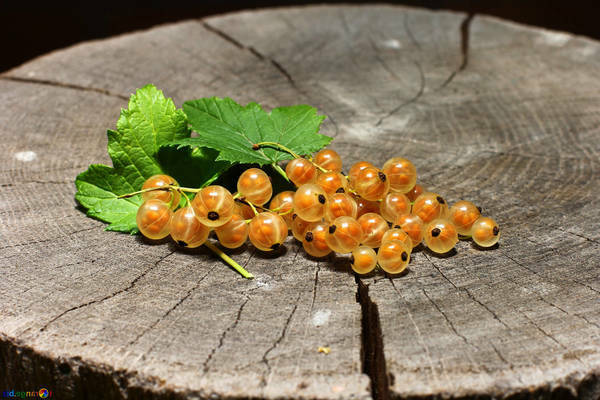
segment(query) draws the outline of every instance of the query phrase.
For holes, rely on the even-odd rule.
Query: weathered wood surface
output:
[[[103,41],[89,42],[44,56],[0,76],[0,133],[4,151],[0,155],[0,275],[0,390],[47,386],[59,398],[321,398],[527,398],[600,398],[600,217],[598,196],[600,136],[600,45],[595,41],[477,16],[387,6],[353,7],[343,6],[253,11],[164,26]],[[178,104],[187,99],[211,95],[230,96],[241,102],[254,101],[270,106],[308,102],[330,117],[323,127],[348,165],[363,158],[379,164],[393,155],[405,155],[416,163],[423,184],[452,200],[472,199],[498,220],[504,233],[498,248],[480,251],[461,241],[454,256],[442,259],[425,250],[414,254],[408,275],[393,279],[380,275],[357,281],[340,262],[309,260],[291,240],[284,255],[273,260],[248,250],[233,255],[259,278],[244,281],[205,252],[183,253],[168,245],[149,246],[138,238],[102,231],[102,225],[75,209],[73,178],[91,162],[107,162],[105,129],[112,127],[129,94],[146,83],[154,83]],[[327,357],[316,350],[324,344],[333,348]]]

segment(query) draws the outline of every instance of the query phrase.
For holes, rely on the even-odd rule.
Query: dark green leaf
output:
[[[231,163],[224,161],[214,161],[218,158],[218,153],[215,149],[201,148],[197,148],[193,149],[189,147],[178,148],[172,145],[165,145],[159,149],[157,158],[165,173],[176,178],[180,186],[197,188],[206,186],[212,183],[222,172],[230,167]]]

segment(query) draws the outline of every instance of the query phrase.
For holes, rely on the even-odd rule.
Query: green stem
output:
[[[255,144],[253,147],[256,147],[256,149],[266,146],[270,146],[278,148],[288,153],[294,157],[295,158],[301,158],[298,154],[293,151],[285,146],[279,143],[275,142],[260,142]]]
[[[282,213],[277,213],[281,216],[283,216],[289,214],[295,210],[292,208]]]
[[[168,185],[170,186],[157,187],[144,189],[134,192],[129,193],[122,195],[116,197],[119,199],[132,197],[136,195],[152,191],[160,190],[165,191],[175,190],[181,192],[181,193],[186,192],[196,193],[203,189],[199,188],[192,188],[182,187],[174,185]]]
[[[179,191],[184,197],[186,201],[186,206],[190,206],[190,207],[195,218],[199,223],[204,224],[196,214],[194,207],[191,204],[191,202],[189,198],[184,191]]]
[[[164,187],[158,187],[143,189],[135,192],[129,193],[122,195],[116,197],[119,199],[132,197],[136,195],[152,191],[162,190],[163,191],[171,191],[170,187],[166,186]]]
[[[314,165],[319,171],[324,173],[329,172],[331,171],[322,167],[313,161],[313,158],[309,155],[305,158]]]
[[[211,243],[207,241],[203,244],[207,247],[233,268],[241,274],[245,278],[249,279],[253,279],[255,277],[250,273],[248,272],[220,249]],[[185,193],[186,192],[180,191],[185,198],[188,205],[191,205],[189,198]],[[195,215],[195,211],[192,206],[192,210]]]
[[[287,147],[279,143],[275,142],[260,142],[253,145],[254,150],[258,150],[260,147],[269,146],[275,147],[288,153],[295,158],[300,158],[302,157]],[[312,157],[309,156],[307,159],[318,169],[322,172],[328,172],[330,171],[320,166],[312,161]],[[279,173],[283,173],[282,175],[289,181],[286,173],[282,170],[280,171],[278,170]],[[280,167],[273,165],[276,170]]]
[[[246,279],[252,279],[255,277],[247,271],[241,266],[226,254],[220,249],[208,241],[203,244],[238,272]]]
[[[262,206],[251,205],[251,203],[244,199],[238,198],[234,198],[234,200],[240,203],[250,206],[251,208],[253,207],[257,209],[261,209],[263,211],[273,211],[269,209]]]
[[[256,208],[251,202],[247,202],[247,203],[250,207],[256,216],[257,215],[259,214]]]
[[[314,161],[310,160],[309,160],[320,172],[325,173],[330,172],[330,170],[328,170],[315,163]]]
[[[181,191],[180,192],[184,197],[186,201],[186,206],[191,206],[191,202],[189,198],[185,193],[186,192]]]
[[[183,191],[192,193],[196,193],[200,192],[203,188],[194,188],[182,187],[174,185],[170,185],[170,187],[174,189],[179,191]]]
[[[276,171],[288,182],[290,182],[290,180],[286,173],[280,166],[275,163],[271,164],[272,168]]]

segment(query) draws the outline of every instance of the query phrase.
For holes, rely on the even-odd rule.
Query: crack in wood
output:
[[[426,84],[425,77],[421,64],[415,60],[414,62],[418,69],[420,76],[420,86],[418,92],[410,99],[402,103],[391,110],[385,115],[380,118],[375,124],[376,127],[380,126],[384,120],[392,116],[406,106],[416,102],[423,94],[425,89]]]
[[[352,35],[344,10],[340,10],[338,14],[340,18],[345,35],[347,37],[351,40],[353,35]]]
[[[72,89],[82,91],[98,93],[108,96],[125,100],[129,100],[129,97],[100,88],[82,86],[80,85],[61,82],[42,79],[37,79],[6,75],[1,75],[0,79],[3,80],[18,82],[45,85],[55,87]]]
[[[270,58],[267,58],[271,63],[280,73],[284,75],[291,85],[295,88],[300,91],[297,86],[296,83],[289,72],[278,62],[274,59]]]
[[[589,320],[585,315],[578,313],[574,313],[576,314],[571,314],[578,317],[582,319],[587,323],[590,325],[594,326],[599,329],[600,329],[600,324],[594,322]]]
[[[299,294],[296,299],[293,307],[285,322],[285,324],[280,334],[273,344],[266,350],[262,357],[261,362],[264,363],[267,369],[267,373],[262,376],[261,381],[261,386],[267,386],[267,379],[270,375],[272,371],[272,368],[269,362],[268,357],[269,353],[275,349],[281,342],[285,336],[289,327],[291,321],[298,307],[298,303],[301,296],[301,294]]]
[[[311,320],[313,316],[314,305],[316,301],[317,290],[319,273],[320,271],[320,262],[316,261],[315,275],[313,281],[312,296],[311,303],[309,309],[306,320],[304,332],[304,337],[307,337],[310,327],[312,321]],[[300,354],[299,359],[303,358],[305,351],[304,345],[300,350]],[[298,251],[293,260],[295,261]],[[330,347],[334,343],[329,343]],[[299,250],[302,247],[298,246]]]
[[[519,313],[525,317],[537,330],[552,341],[565,350],[568,350],[566,346],[560,342],[553,336],[547,332],[542,328],[525,313],[524,312],[519,310]]]
[[[518,383],[524,384],[520,374],[515,372],[517,371],[516,370],[514,364],[508,361],[494,344],[490,342],[490,345],[499,359],[507,365],[508,365],[509,369],[515,373],[514,376],[520,382]]]
[[[186,292],[186,294],[182,297],[159,318],[137,335],[136,338],[129,342],[130,346],[138,342],[145,334],[151,330],[168,316],[172,312],[180,306],[184,301],[188,299],[191,295],[200,285],[204,280],[216,268],[216,264],[205,274],[197,281],[195,285]]]
[[[587,318],[580,314],[572,314],[543,297],[539,292],[525,288],[526,292],[533,294],[541,301],[547,304],[552,307],[557,309],[566,315],[573,316],[583,320],[588,324],[600,329],[600,325],[587,319]],[[537,277],[544,277],[534,272],[528,268],[522,265],[514,259],[501,251],[501,254],[510,260],[517,265],[529,271]],[[579,282],[569,279],[569,281],[580,284],[587,287]],[[517,283],[511,280],[513,283],[517,284]]]
[[[588,237],[584,235],[569,231],[558,226],[553,226],[553,228],[565,233],[581,238],[593,243],[598,244],[600,243],[599,241]],[[549,246],[549,247],[553,249],[553,247]]]
[[[201,19],[200,23],[204,28],[217,35],[228,42],[232,44],[240,49],[247,50],[249,51],[249,48],[245,46],[234,38],[223,31],[211,25],[205,21]],[[256,54],[254,55],[261,59],[263,58]]]
[[[51,181],[35,180],[31,180],[29,181],[24,181],[17,183],[8,183],[0,184],[0,187],[6,187],[21,186],[27,184],[70,184],[74,183],[70,180],[66,181]]]
[[[48,326],[65,315],[71,312],[88,306],[94,304],[100,303],[112,298],[120,294],[128,291],[134,287],[137,283],[143,277],[160,263],[170,256],[176,252],[174,250],[163,256],[152,265],[146,269],[138,276],[126,287],[101,298],[83,303],[71,308],[64,311],[47,322],[39,331],[42,332],[46,330]]]
[[[347,49],[346,54],[349,55],[350,60],[353,65],[355,70],[359,71],[361,68],[357,62],[354,56],[354,49],[353,45],[355,44],[354,36],[351,31],[346,16],[343,9],[340,9],[337,14],[341,23],[342,28],[345,34],[344,36],[344,40]],[[362,53],[361,56],[362,59]]]
[[[339,128],[337,123],[335,119],[329,114],[324,110],[322,111],[327,115],[327,119],[329,119],[334,127],[335,131],[335,134],[331,135],[334,139],[335,138],[338,136],[339,132]]]
[[[474,297],[467,288],[460,288],[455,285],[429,258],[424,253],[424,255],[436,269],[454,288],[460,292],[465,292],[470,299],[477,303],[485,309],[499,322],[508,329],[512,329],[503,321],[488,307],[483,303]],[[535,295],[541,301],[545,303],[567,315],[572,315],[583,320],[588,324],[600,329],[600,325],[597,324],[578,314],[571,314],[546,299],[537,292],[527,289],[528,292]],[[526,315],[522,312],[519,312],[523,315],[539,330],[546,336],[550,337],[555,342],[565,349],[567,348],[559,342],[553,337],[549,335],[538,326]],[[499,252],[517,265],[522,267],[537,276],[541,276],[523,265],[511,257],[502,252]],[[585,365],[582,361],[578,359],[581,363]],[[511,280],[511,282],[517,284],[517,283]]]
[[[211,351],[205,360],[202,365],[202,369],[204,374],[208,373],[210,367],[209,365],[214,355],[223,345],[226,337],[228,333],[236,328],[241,318],[241,315],[245,306],[250,300],[250,296],[246,296],[245,300],[239,307],[237,312],[236,317],[232,324],[225,329],[220,336],[218,344]]]
[[[255,247],[251,252],[249,256],[242,267],[244,269],[246,269],[248,266],[250,262],[255,255],[257,250]]]
[[[296,246],[296,251],[292,260],[292,264],[294,264],[295,263],[298,256],[300,252],[303,248],[301,244],[297,241],[294,241],[294,243]]]
[[[51,242],[55,241],[59,241],[65,238],[79,233],[97,229],[99,228],[96,226],[92,227],[79,229],[65,234],[46,239],[31,241],[24,243],[17,244],[5,246],[0,247],[0,250],[21,247],[29,246],[37,244]]]
[[[512,371],[514,368],[514,366],[504,357],[493,343],[490,343],[490,345],[500,360],[506,364],[510,366],[509,367]]]
[[[423,252],[423,255],[428,261],[438,272],[443,278],[453,286],[456,290],[460,292],[460,288],[455,285],[454,282],[451,281],[429,257]]]
[[[73,266],[80,265],[87,263],[93,264],[103,257],[101,256],[103,255],[99,255],[94,258],[90,260],[91,259],[85,259],[79,260],[75,262],[71,262],[66,264],[60,264],[56,266],[56,269],[60,269]],[[86,246],[85,249],[94,248],[97,246]],[[22,294],[27,292],[31,289],[33,289],[34,288],[30,288],[23,292],[22,293]]]
[[[512,330],[512,328],[507,325],[497,314],[486,305],[475,297],[467,288],[461,287],[457,287],[440,269],[428,256],[424,254],[425,257],[438,272],[441,276],[453,286],[459,293],[464,292],[468,298],[482,307],[496,320],[501,324],[508,330]]]
[[[538,331],[558,345],[564,350],[567,351],[569,350],[564,344],[559,341],[553,336],[547,332],[528,316],[524,311],[518,310],[518,312],[526,318],[530,324],[534,326]],[[588,368],[588,364],[583,361],[578,355],[572,354],[573,358],[575,359],[584,366]]]
[[[390,388],[391,382],[388,374],[383,343],[383,335],[381,325],[380,317],[377,304],[370,299],[369,292],[369,286],[364,284],[356,274],[355,279],[357,286],[356,301],[361,305],[361,358],[362,372],[368,376],[370,380],[371,392],[374,400],[391,400]]]
[[[559,161],[565,161],[570,162],[577,161],[577,162],[581,161],[581,157],[577,156],[565,156],[558,154],[549,155],[539,154],[522,154],[512,150],[520,147],[523,145],[518,145],[513,147],[509,148],[502,149],[501,151],[497,151],[486,149],[482,149],[481,152],[483,154],[491,154],[493,159],[493,156],[500,156],[506,158],[512,159],[517,158],[522,158],[532,160],[543,160],[551,162]],[[563,182],[565,178],[557,176],[556,180],[562,182]],[[487,160],[487,158],[481,160],[483,161]]]
[[[541,278],[545,278],[551,282],[554,280],[543,275],[521,263],[515,259],[504,252],[500,251],[500,254],[512,261],[516,265],[523,269],[528,271],[532,274]],[[585,283],[571,278],[566,278],[571,282],[578,284],[596,293],[600,293],[598,290],[592,287]],[[549,249],[560,256],[560,254],[557,250],[550,246],[548,246]],[[536,245],[541,245],[541,243],[535,242],[528,238],[525,238]]]
[[[431,373],[435,380],[438,379],[429,348],[426,344],[422,334],[420,330],[413,317],[412,313],[408,304],[401,294],[401,293],[394,283],[394,280],[389,277],[388,278],[398,296],[405,304],[408,316],[412,324],[415,329],[418,339],[424,351],[426,356],[429,363],[429,367],[431,371]],[[448,377],[445,378],[449,379]]]
[[[421,47],[419,43],[413,33],[409,25],[408,20],[408,13],[404,13],[403,24],[404,27],[408,37],[415,47],[419,50],[421,50]]]
[[[267,61],[284,76],[291,86],[305,95],[305,93],[299,90],[291,74],[278,62],[274,59],[263,54],[254,47],[245,45],[233,37],[222,30],[209,24],[207,21],[201,21],[200,22],[204,28],[217,35],[238,48],[249,52],[261,61]]]
[[[254,55],[258,60],[269,62],[287,81],[292,88],[304,96],[308,98],[310,97],[308,93],[297,84],[292,75],[282,64],[273,58],[263,54],[259,50],[252,46],[248,46],[235,39],[235,38],[223,31],[211,25],[205,21],[200,21],[203,27],[209,31],[217,35],[228,42],[232,44],[239,49],[247,51]],[[334,139],[339,133],[339,128],[336,120],[323,109],[323,107],[320,107],[327,116],[327,117],[331,122],[335,129]]]
[[[371,36],[368,36],[368,41],[375,54],[375,58],[379,63],[391,77],[398,81],[401,81],[400,77],[397,75],[393,69],[389,67],[385,60],[381,57],[379,53],[379,49]]]
[[[449,84],[450,84],[457,74],[465,69],[468,63],[469,51],[470,27],[472,21],[475,15],[474,13],[469,13],[463,20],[460,26],[461,50],[462,59],[461,63],[458,68],[454,70],[438,89],[439,90],[443,89]]]
[[[492,315],[492,317],[505,327],[506,329],[511,330],[512,330],[503,320],[499,318],[499,316],[484,303],[479,300],[466,288],[461,288],[460,290],[464,291],[470,299],[478,304],[482,307],[488,312]]]
[[[311,305],[310,308],[310,317],[312,314],[313,308],[315,303],[317,290],[319,273],[320,271],[320,265],[318,261],[316,263],[316,267],[313,286],[312,295]]]
[[[453,322],[449,319],[447,315],[439,306],[429,295],[424,288],[420,287],[421,290],[425,296],[429,301],[444,318],[447,324],[456,336],[460,337],[464,342],[466,344],[478,350],[482,350],[476,345],[468,340],[465,336],[458,332]]]

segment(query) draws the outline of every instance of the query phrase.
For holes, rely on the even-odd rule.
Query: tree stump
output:
[[[595,41],[484,17],[390,6],[322,6],[252,11],[167,25],[106,40],[88,42],[46,55],[0,76],[0,133],[4,150],[1,154],[0,229],[3,250],[0,259],[0,391],[49,389],[59,399],[148,398],[367,399],[420,398],[600,398],[600,222],[598,192],[600,181],[600,45]],[[451,200],[472,199],[499,222],[503,232],[499,246],[485,252],[461,241],[452,257],[440,258],[424,249],[413,254],[408,274],[393,279],[382,274],[355,279],[343,258],[314,261],[291,238],[282,256],[274,258],[246,249],[232,255],[258,277],[244,281],[207,252],[179,252],[170,244],[150,246],[138,237],[103,231],[103,223],[87,218],[74,201],[74,177],[91,163],[108,163],[105,131],[114,125],[131,92],[152,82],[179,105],[187,99],[216,95],[272,107],[302,103],[312,104],[329,117],[321,131],[336,138],[331,146],[341,154],[346,166],[363,159],[379,165],[392,156],[404,155],[416,164],[421,183]],[[330,346],[331,354],[318,353],[319,346]]]

